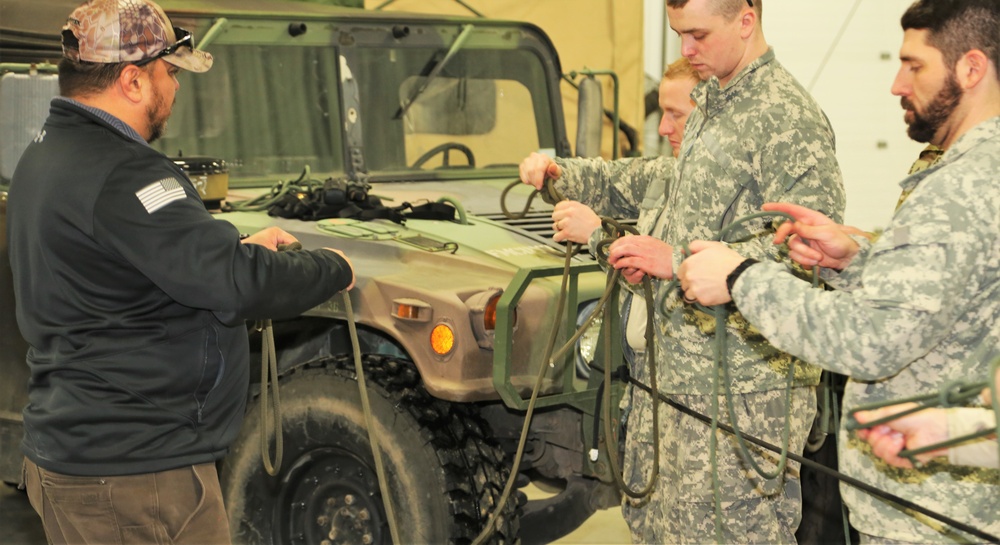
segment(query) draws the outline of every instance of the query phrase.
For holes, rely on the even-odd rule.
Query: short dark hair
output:
[[[740,13],[744,6],[748,6],[747,0],[711,0],[714,14],[721,15],[727,19],[733,19]],[[667,0],[666,5],[672,8],[683,8],[690,0]],[[752,7],[757,13],[759,19],[762,14],[762,4],[763,0],[752,0]]]
[[[946,65],[953,69],[964,54],[975,49],[982,51],[992,62],[995,69],[1000,70],[1000,0],[918,0],[907,9],[901,20],[902,30],[928,30],[928,44],[941,51]]]
[[[76,61],[63,57],[58,66],[58,78],[60,95],[65,97],[84,96],[95,94],[103,91],[113,84],[121,74],[122,70],[131,63],[98,63],[82,61]],[[140,68],[144,70],[152,70],[152,64]]]

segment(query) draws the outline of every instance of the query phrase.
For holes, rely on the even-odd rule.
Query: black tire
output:
[[[284,460],[277,477],[270,477],[263,469],[259,444],[259,405],[252,402],[239,438],[222,466],[221,479],[235,543],[290,545],[295,544],[391,544],[391,538],[383,506],[351,357],[341,357],[291,372],[281,379]],[[434,400],[421,386],[419,376],[410,362],[368,355],[364,362],[372,412],[380,431],[379,440],[401,541],[407,544],[470,544],[495,508],[509,472],[502,450],[492,441],[488,426],[476,413],[474,406]],[[510,498],[502,512],[499,529],[487,543],[516,543],[519,526],[516,497]]]

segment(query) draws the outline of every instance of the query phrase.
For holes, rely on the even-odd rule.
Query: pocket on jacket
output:
[[[200,378],[194,393],[195,400],[197,405],[197,421],[201,422],[203,409],[213,392],[222,380],[225,369],[225,360],[219,342],[219,333],[216,327],[210,324],[203,330],[203,338],[200,362]]]

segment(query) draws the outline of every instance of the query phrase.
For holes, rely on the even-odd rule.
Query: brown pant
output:
[[[122,476],[87,477],[63,475],[40,468],[25,458],[25,483],[31,505],[41,517],[48,541],[52,545],[75,544],[108,545],[113,544],[173,544],[206,545],[231,543],[228,521],[225,511],[217,472],[213,463],[189,466],[156,473]]]

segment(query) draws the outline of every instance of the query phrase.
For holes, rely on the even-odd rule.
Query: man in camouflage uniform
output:
[[[671,0],[667,2],[671,27],[682,36],[682,52],[705,80],[691,95],[697,105],[688,122],[670,187],[650,225],[652,236],[625,236],[610,247],[610,261],[635,284],[647,273],[654,282],[657,302],[664,294],[687,241],[712,236],[734,219],[759,209],[762,203],[776,199],[796,202],[840,216],[845,203],[840,171],[834,155],[833,132],[820,108],[776,59],[764,40],[760,23],[761,1],[731,0]],[[791,467],[776,480],[761,480],[740,457],[733,438],[719,431],[717,463],[724,520],[716,520],[709,448],[710,429],[701,422],[661,404],[659,430],[652,429],[652,411],[634,409],[628,423],[632,455],[652,458],[652,434],[662,437],[661,477],[651,497],[625,504],[624,513],[637,543],[702,543],[714,541],[718,522],[725,542],[792,543],[802,513],[797,468]],[[795,367],[790,426],[791,449],[800,453],[815,413],[815,388],[820,372],[771,347],[736,314],[728,322],[729,343],[727,355],[740,426],[748,433],[780,444],[786,413],[783,396],[787,369]],[[667,316],[656,315],[655,330],[658,382],[662,392],[703,414],[710,414],[713,396],[712,375],[716,371],[712,344],[714,319],[680,300],[677,293],[667,293]],[[741,250],[764,259],[778,257],[765,221],[740,226],[731,238]],[[626,475],[626,480],[638,484],[648,478],[647,463],[633,465],[642,475]],[[774,457],[753,452],[758,464],[772,471]],[[612,198],[606,190],[600,198]]]
[[[662,208],[669,187],[687,118],[695,107],[690,95],[700,78],[687,59],[681,58],[667,67],[658,90],[659,105],[663,113],[657,132],[669,141],[673,157],[628,158],[610,162],[599,159],[553,159],[535,152],[521,163],[522,180],[540,189],[544,178],[552,178],[566,197],[577,200],[565,200],[557,203],[553,212],[554,240],[590,244],[591,254],[596,255],[598,243],[605,237],[598,214],[609,217],[638,217],[636,228],[639,233],[650,234],[658,213]],[[636,444],[637,436],[632,430],[649,429],[652,412],[650,396],[634,394],[634,390],[630,385],[620,403],[627,430],[623,468],[626,484],[633,490],[640,490],[647,485],[654,461],[650,438],[645,436],[642,444]],[[632,377],[645,384],[649,383],[645,341],[647,315],[645,302],[639,289],[639,297],[632,291],[626,290],[621,293],[621,315],[626,321],[624,346]],[[634,523],[631,528],[640,535]]]
[[[681,267],[680,276],[685,294],[709,305],[733,300],[745,317],[778,347],[831,370],[852,376],[844,395],[844,409],[938,391],[947,382],[975,380],[986,375],[989,361],[977,356],[1000,344],[1000,194],[995,184],[1000,165],[1000,4],[993,0],[919,0],[901,18],[905,33],[900,55],[903,63],[892,89],[902,100],[910,136],[947,150],[936,164],[903,180],[902,187],[911,192],[877,241],[848,237],[841,226],[819,214],[780,204],[765,208],[791,211],[799,221],[780,230],[780,241],[789,231],[807,239],[791,239],[791,256],[804,265],[816,264],[845,291],[823,293],[786,274],[780,263],[754,263],[716,243],[692,242],[693,255]],[[933,463],[917,468],[894,468],[875,456],[867,443],[840,431],[841,470],[879,488],[990,533],[1000,536],[1000,471]],[[866,542],[955,543],[972,538],[846,485],[842,489],[854,524]]]
[[[627,158],[609,162],[599,158],[575,159],[552,158],[544,154],[533,153],[520,164],[521,180],[541,191],[544,178],[558,179],[557,186],[568,200],[557,202],[552,213],[555,242],[567,241],[590,245],[592,254],[596,255],[598,243],[604,238],[599,215],[609,217],[638,218],[636,228],[641,233],[650,234],[658,211],[662,208],[687,119],[695,105],[689,96],[700,79],[687,59],[682,58],[670,64],[665,71],[658,90],[658,102],[663,114],[657,132],[669,141],[673,157]],[[627,355],[632,362],[640,360],[645,332],[645,307],[635,309],[642,301],[632,302],[632,291],[622,294],[622,315],[630,318],[626,332]]]
[[[552,214],[554,235],[552,240],[587,244],[601,226],[601,216],[613,217],[638,218],[638,223],[651,222],[646,216],[659,210],[666,192],[667,180],[673,169],[673,160],[678,154],[685,124],[694,106],[689,94],[701,79],[687,60],[682,58],[667,66],[658,89],[658,101],[662,114],[658,130],[660,136],[668,139],[672,152],[672,157],[627,158],[609,162],[599,158],[587,159],[552,158],[545,154],[533,153],[520,164],[521,180],[541,190],[545,177],[560,181],[558,185],[569,199],[556,203]],[[652,226],[640,231],[648,234]]]

